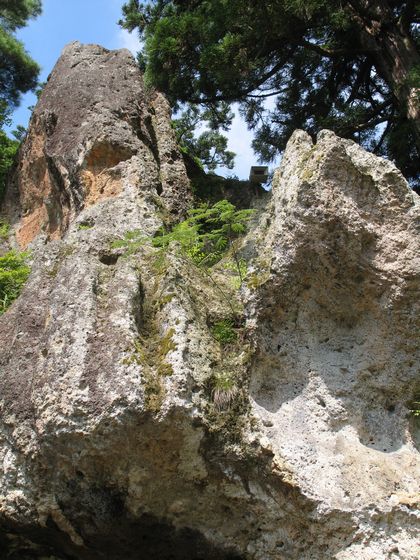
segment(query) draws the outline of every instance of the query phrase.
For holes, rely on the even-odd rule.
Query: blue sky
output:
[[[135,53],[139,48],[137,37],[120,28],[117,23],[121,16],[121,10],[124,0],[43,0],[43,14],[35,20],[30,21],[28,26],[18,31],[18,38],[23,41],[26,49],[42,68],[40,80],[45,81],[58,58],[62,49],[67,43],[77,40],[83,43],[96,43],[110,49],[128,48]],[[241,119],[237,117],[233,123],[232,130],[228,133],[229,141],[229,148],[237,154],[235,170],[220,169],[216,171],[225,176],[233,173],[243,179],[248,177],[250,165],[257,164],[257,159],[252,150],[251,146],[252,136]],[[19,124],[27,126],[30,115],[28,107],[35,104],[36,100],[33,94],[28,94],[23,97],[21,105],[13,115],[13,128]]]

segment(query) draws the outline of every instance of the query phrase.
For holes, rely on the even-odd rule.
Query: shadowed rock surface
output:
[[[419,390],[419,200],[393,165],[324,130],[315,144],[300,130],[291,137],[269,199],[257,197],[252,224],[238,251],[247,262],[247,275],[240,291],[232,283],[232,272],[222,260],[210,277],[172,250],[158,263],[155,250],[145,245],[129,257],[111,243],[133,229],[152,237],[165,222],[181,219],[192,199],[185,169],[172,132],[168,104],[160,94],[147,94],[131,54],[75,43],[65,48],[36,108],[7,200],[8,213],[14,217],[16,242],[32,250],[32,274],[21,295],[0,319],[0,559],[11,560],[144,560],[285,560],[418,559],[420,455],[418,425],[408,409]],[[211,324],[232,314],[232,305],[241,317],[237,340],[223,348],[212,334]],[[230,373],[236,384],[226,408],[215,402],[214,375]]]

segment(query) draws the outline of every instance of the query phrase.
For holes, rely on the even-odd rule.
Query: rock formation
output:
[[[13,188],[9,189],[6,205],[14,209],[18,200],[18,215],[21,219],[16,238],[21,246],[27,246],[42,230],[52,239],[61,238],[80,210],[107,198],[114,198],[129,187],[153,191],[164,201],[169,212],[176,216],[182,215],[188,202],[188,184],[183,163],[170,127],[170,108],[163,96],[157,93],[147,95],[136,63],[128,50],[108,51],[96,45],[84,46],[74,43],[65,48],[44,89],[32,117],[28,136],[21,152]]]
[[[222,263],[210,278],[172,250],[158,263],[154,249],[145,245],[130,257],[111,243],[133,229],[152,237],[163,224],[182,219],[192,198],[185,169],[170,126],[168,104],[160,94],[146,91],[130,53],[74,43],[65,49],[36,107],[6,203],[18,244],[31,249],[32,273],[22,293],[0,321],[0,558],[19,560],[37,559],[282,560],[418,559],[420,455],[418,425],[408,409],[419,390],[419,200],[393,165],[324,130],[315,142],[298,130],[289,141],[269,199],[258,200],[249,233],[242,241],[240,255],[247,263],[246,280],[238,292]],[[211,324],[230,314],[234,304],[242,317],[237,340],[223,348],[211,333]],[[215,402],[214,378],[228,373],[235,382],[224,407]]]

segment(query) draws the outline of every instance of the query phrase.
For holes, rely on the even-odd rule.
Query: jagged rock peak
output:
[[[96,45],[83,45],[75,41],[65,47],[47,82],[32,116],[27,136],[20,153],[18,168],[7,195],[7,207],[14,220],[22,219],[16,232],[19,244],[24,247],[42,231],[50,238],[57,238],[63,235],[71,222],[81,210],[109,197],[117,196],[130,189],[154,191],[170,215],[181,216],[185,210],[189,196],[189,185],[183,162],[170,125],[170,107],[161,93],[146,91],[141,73],[131,53],[126,49],[110,51]]]

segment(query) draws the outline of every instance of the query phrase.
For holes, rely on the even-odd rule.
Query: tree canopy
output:
[[[173,103],[184,102],[214,106],[221,102],[239,101],[242,114],[255,134],[253,146],[263,160],[269,161],[282,151],[294,128],[303,128],[313,135],[322,128],[330,128],[343,137],[352,138],[376,153],[392,158],[412,182],[418,181],[420,144],[420,3],[415,0],[349,0],[269,0],[261,2],[249,0],[156,0],[146,3],[130,0],[124,5],[122,25],[131,31],[137,29],[145,43],[141,59],[148,81],[168,94]]]
[[[15,33],[18,29],[25,26],[30,18],[38,16],[41,12],[41,0],[0,0],[0,200],[3,193],[5,181],[19,144],[18,139],[11,140],[1,128],[10,123],[10,115],[12,111],[19,103],[21,94],[35,88],[39,72],[39,67],[26,51],[22,42],[16,38]]]
[[[200,166],[204,166],[208,171],[213,172],[219,166],[233,169],[235,154],[227,149],[228,140],[224,135],[219,132],[218,127],[226,128],[233,117],[233,115],[226,104],[220,104],[218,113],[215,116],[210,110],[200,111],[197,105],[189,105],[180,116],[172,121],[179,145],[186,153],[198,162]],[[204,122],[209,123],[210,129],[203,131],[198,136],[195,134],[198,126]]]
[[[0,0],[0,100],[3,104],[4,110],[17,106],[21,94],[32,89],[36,86],[39,72],[39,66],[26,52],[23,44],[15,36],[16,30],[26,25],[29,19],[38,16],[41,11],[41,0]]]

